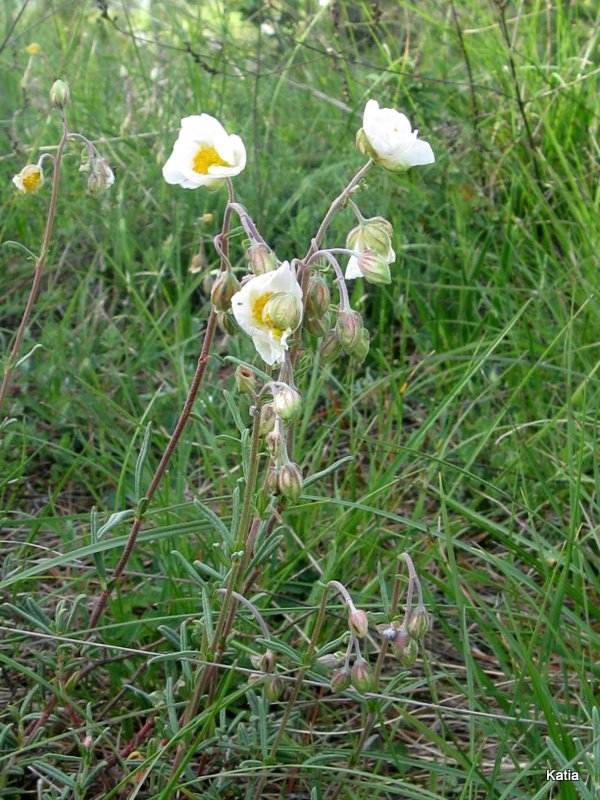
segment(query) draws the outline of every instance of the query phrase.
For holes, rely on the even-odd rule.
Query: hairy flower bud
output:
[[[404,666],[409,667],[413,665],[416,660],[418,653],[418,647],[415,639],[409,638],[402,651],[399,655],[399,659]]]
[[[272,459],[277,461],[282,452],[283,444],[283,440],[281,435],[276,428],[266,434],[265,440]]]
[[[222,311],[217,311],[217,323],[222,332],[229,335],[233,335],[237,333],[238,330],[234,321],[231,315],[227,313]]]
[[[320,656],[316,659],[317,663],[327,668],[335,668],[340,666],[344,661],[344,653],[341,651],[337,651],[334,653],[328,653],[324,655]]]
[[[279,329],[284,331],[289,329],[293,331],[298,327],[302,319],[302,303],[300,299],[293,294],[286,292],[277,292],[270,297],[265,304],[262,313],[262,320],[270,327]]]
[[[363,329],[362,332],[361,337],[351,354],[353,359],[357,361],[361,365],[364,361],[369,351],[370,345],[370,335],[367,329]]]
[[[350,686],[351,680],[351,672],[347,667],[343,667],[335,672],[332,677],[330,683],[330,688],[333,693],[336,693],[344,691]]]
[[[260,436],[265,437],[273,430],[275,423],[275,412],[274,405],[271,401],[263,405],[260,410],[259,432]]]
[[[368,620],[366,612],[359,609],[353,608],[350,612],[348,618],[348,624],[351,632],[359,638],[363,638],[367,635],[368,629]]]
[[[310,333],[315,336],[319,337],[323,336],[329,327],[330,323],[330,316],[327,312],[323,317],[319,318],[313,317],[306,317],[304,324],[306,329]]]
[[[214,282],[211,292],[211,301],[215,308],[220,311],[226,311],[230,309],[231,303],[231,299],[235,293],[240,290],[240,283],[230,270],[227,270],[218,274]]]
[[[408,622],[408,630],[411,636],[416,639],[421,639],[427,632],[430,626],[430,617],[424,606],[420,604],[412,613]]]
[[[255,242],[248,248],[247,253],[249,268],[254,274],[259,275],[275,270],[277,267],[277,259],[267,245],[259,242]]]
[[[276,414],[285,421],[290,421],[298,417],[302,409],[302,398],[299,392],[295,389],[288,386],[277,391],[274,397],[273,403]]]
[[[329,288],[325,280],[321,275],[312,273],[308,285],[306,297],[306,312],[308,317],[315,319],[320,319],[327,311],[329,307],[331,298]]]
[[[303,485],[302,473],[297,464],[291,463],[287,463],[279,470],[278,477],[278,489],[280,494],[293,502],[297,502],[301,496]]]
[[[320,348],[320,353],[321,361],[326,364],[335,361],[340,355],[342,348],[335,329],[331,329],[326,333]]]
[[[237,365],[235,372],[235,378],[238,391],[243,394],[248,394],[253,396],[255,392],[257,384],[257,380],[254,371],[242,365]]]
[[[397,632],[395,637],[392,641],[393,653],[398,659],[402,659],[407,645],[411,640],[407,628],[403,626]]]
[[[271,673],[275,667],[276,657],[272,650],[268,649],[263,654],[256,656],[251,656],[251,662],[253,667],[258,670],[265,673]]]
[[[53,106],[59,109],[63,109],[67,106],[70,96],[70,91],[68,86],[63,80],[55,80],[50,90],[50,99]]]
[[[358,258],[358,266],[363,277],[370,283],[377,285],[383,285],[391,283],[391,274],[388,261],[373,250],[369,249],[362,252]]]
[[[353,687],[360,692],[367,692],[372,688],[373,682],[373,678],[370,666],[365,660],[359,659],[353,665],[351,673],[351,682]]]
[[[265,698],[270,702],[275,702],[279,700],[283,693],[284,687],[283,681],[280,677],[270,676],[264,682],[263,689]]]
[[[336,324],[336,332],[341,345],[344,351],[349,354],[352,354],[354,349],[360,344],[363,328],[363,323],[361,315],[357,312],[351,310],[349,311],[339,311]]]
[[[111,187],[114,182],[114,174],[108,162],[105,158],[100,157],[92,159],[90,165],[91,173],[88,179],[87,185],[88,191],[93,194],[96,194]],[[83,162],[80,171],[86,171]]]

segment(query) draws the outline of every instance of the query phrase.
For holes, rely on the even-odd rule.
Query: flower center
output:
[[[275,326],[268,314],[263,315],[265,305],[273,294],[273,292],[266,292],[252,301],[252,315],[256,323],[262,327],[266,327],[277,336],[281,336],[283,331]]]
[[[221,158],[214,146],[202,146],[197,152],[193,160],[193,170],[198,173],[203,175],[207,175],[211,166],[233,166]]]
[[[40,186],[41,182],[41,171],[38,169],[32,169],[23,176],[22,181],[24,189],[28,192],[33,192]]]

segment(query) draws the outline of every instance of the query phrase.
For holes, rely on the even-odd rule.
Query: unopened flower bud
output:
[[[233,335],[237,333],[237,328],[232,316],[224,311],[217,311],[217,323],[222,332],[229,335]]]
[[[357,312],[351,310],[349,311],[339,311],[336,324],[336,332],[339,340],[344,351],[351,354],[354,349],[360,342],[363,329],[363,323],[361,315]]]
[[[249,674],[247,680],[247,684],[250,686],[255,683],[259,681],[263,678],[263,673],[254,672]]]
[[[265,439],[270,455],[273,460],[278,460],[279,457],[282,451],[283,444],[283,440],[281,435],[276,428],[267,433]]]
[[[235,372],[235,378],[238,391],[243,394],[248,394],[253,396],[255,392],[257,384],[257,380],[254,371],[242,365],[237,365]]]
[[[262,313],[262,320],[271,328],[277,328],[284,331],[289,329],[293,331],[298,327],[302,319],[302,305],[301,300],[291,293],[285,292],[277,292],[270,297],[265,304]]]
[[[368,620],[366,612],[360,609],[352,608],[348,617],[348,624],[351,632],[359,638],[363,638],[367,635],[368,629]]]
[[[276,414],[285,421],[290,421],[298,417],[302,409],[302,398],[300,394],[296,389],[287,386],[278,390],[274,397],[273,403]]]
[[[274,406],[272,402],[268,402],[263,405],[260,410],[259,432],[260,436],[264,437],[272,431],[274,427],[276,418]]]
[[[308,316],[315,319],[319,319],[327,312],[331,300],[329,287],[323,277],[318,274],[312,274],[309,280],[306,297],[306,311]]]
[[[338,651],[334,653],[328,653],[324,655],[320,656],[316,659],[317,663],[327,668],[334,668],[338,667],[343,663],[344,659],[344,652]]]
[[[67,106],[70,96],[69,86],[62,80],[56,80],[53,84],[50,90],[50,99],[53,106],[59,109],[63,109]]]
[[[211,300],[216,309],[220,311],[226,311],[230,309],[231,303],[231,299],[235,293],[240,290],[240,283],[230,270],[219,273],[214,282],[211,292]]]
[[[251,656],[250,659],[253,667],[261,672],[268,673],[272,672],[275,666],[276,661],[276,657],[272,650],[268,649],[263,654]]]
[[[293,502],[297,502],[301,495],[303,487],[303,481],[301,471],[297,464],[293,463],[287,463],[279,470],[278,477],[278,489],[280,494]]]
[[[423,605],[418,605],[411,615],[408,622],[408,630],[411,636],[416,639],[421,639],[429,629],[430,625],[430,617],[427,611]]]
[[[335,329],[331,329],[326,333],[320,348],[320,353],[321,361],[326,364],[335,361],[340,355],[342,348]]]
[[[313,317],[306,317],[304,324],[306,329],[313,335],[320,337],[324,335],[329,327],[330,323],[330,317],[327,312],[325,315],[319,318]]]
[[[396,635],[392,642],[393,652],[396,657],[401,660],[403,658],[404,652],[408,644],[411,640],[407,628],[404,626],[398,630]]]
[[[205,265],[203,257],[201,253],[197,253],[192,257],[188,271],[192,274],[196,274],[199,272],[201,272]]]
[[[409,638],[403,650],[399,655],[399,659],[404,666],[409,667],[413,665],[416,660],[418,653],[418,647],[415,639]]]
[[[391,283],[391,274],[389,264],[385,259],[374,251],[369,249],[362,252],[358,258],[358,265],[361,273],[368,282],[377,285],[383,285]]]
[[[351,673],[351,682],[353,687],[360,692],[367,692],[372,688],[373,678],[370,666],[365,660],[359,659],[353,665]]]
[[[370,348],[370,333],[365,329],[363,329],[360,340],[355,347],[351,354],[353,359],[362,364],[366,358]]]
[[[83,739],[82,744],[83,748],[89,751],[93,748],[92,747],[93,741],[92,736],[88,735]]]
[[[268,702],[274,702],[278,701],[283,693],[284,687],[283,681],[280,677],[270,676],[264,682],[264,695]]]
[[[278,470],[274,469],[270,469],[267,475],[266,482],[266,487],[268,491],[274,494],[278,493]]]
[[[250,270],[257,275],[260,275],[273,270],[277,269],[277,259],[267,245],[259,242],[256,242],[247,249],[247,256]]]
[[[330,688],[333,693],[336,693],[344,691],[350,686],[352,676],[351,672],[347,667],[343,667],[334,673],[330,682]]]

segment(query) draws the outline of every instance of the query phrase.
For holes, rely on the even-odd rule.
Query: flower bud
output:
[[[255,392],[257,384],[257,380],[254,372],[250,369],[242,365],[237,365],[235,372],[235,378],[238,391],[242,394],[248,394],[253,396]]]
[[[393,652],[397,659],[402,660],[406,647],[411,640],[407,628],[404,626],[399,629],[392,643]]]
[[[268,702],[274,702],[278,701],[283,693],[284,687],[283,680],[279,677],[271,676],[266,679],[263,685],[264,695]]]
[[[360,609],[352,608],[350,611],[348,618],[348,624],[351,632],[359,638],[363,638],[367,635],[368,629],[368,620],[366,612]]]
[[[69,86],[61,80],[55,80],[50,90],[50,99],[53,106],[59,109],[63,109],[67,106],[70,96]]]
[[[357,361],[361,365],[364,361],[369,351],[370,345],[370,333],[365,329],[363,329],[360,341],[357,344],[351,354],[353,359]]]
[[[197,253],[192,257],[188,271],[192,274],[196,274],[199,272],[201,272],[205,265],[204,259],[202,253]],[[208,291],[211,288],[209,283]]]
[[[101,157],[92,159],[91,164],[91,173],[88,179],[87,185],[88,191],[93,194],[96,194],[111,187],[114,182],[114,174],[107,160]],[[79,171],[85,171],[82,164]]]
[[[335,329],[331,329],[326,333],[320,348],[320,353],[321,361],[325,364],[335,361],[339,356],[342,350],[340,342]]]
[[[231,299],[235,293],[240,290],[240,283],[230,270],[219,273],[214,282],[211,292],[211,301],[215,308],[220,311],[225,311],[229,310],[231,303]]]
[[[335,668],[340,666],[344,661],[344,653],[341,651],[337,651],[334,653],[328,653],[322,656],[319,656],[316,660],[318,664],[327,668]]]
[[[322,318],[309,317],[305,318],[305,328],[312,334],[318,337],[323,336],[327,330],[330,324],[330,318],[328,312]]]
[[[429,629],[430,625],[430,617],[424,606],[420,604],[412,613],[408,622],[408,630],[411,636],[415,639],[421,639]]]
[[[349,311],[339,311],[336,324],[336,332],[341,345],[345,352],[351,354],[355,347],[359,345],[361,340],[363,328],[363,323],[361,315],[357,312],[351,310]]]
[[[260,410],[259,432],[260,436],[265,437],[273,430],[275,423],[275,410],[272,402],[268,402],[263,405]]]
[[[320,319],[327,311],[329,307],[331,298],[329,288],[323,277],[318,274],[313,273],[310,278],[308,285],[306,297],[306,312],[308,316],[314,319]]]
[[[255,683],[259,681],[263,678],[263,673],[254,672],[249,674],[247,680],[247,684],[250,686]]]
[[[297,502],[301,495],[303,487],[303,481],[301,471],[297,464],[293,463],[287,463],[279,470],[278,477],[278,489],[280,494],[293,502]]]
[[[346,247],[353,250],[362,251],[370,249],[390,263],[395,259],[395,254],[392,247],[391,238],[393,231],[391,224],[382,217],[375,217],[363,221],[357,226],[351,230],[346,239]]]
[[[372,688],[373,678],[370,666],[363,658],[355,662],[352,668],[351,675],[351,682],[353,687],[360,692],[367,692]]]
[[[278,390],[275,395],[273,402],[275,413],[282,419],[287,422],[292,420],[298,417],[302,409],[302,398],[300,394],[296,389],[287,386]]]
[[[223,311],[217,311],[217,323],[222,332],[229,335],[233,335],[237,333],[237,328],[235,323],[231,315]]]
[[[283,442],[281,434],[275,429],[266,434],[265,440],[272,459],[277,461],[282,451]]]
[[[259,242],[255,242],[247,249],[247,256],[250,270],[257,275],[260,275],[273,270],[277,269],[277,259],[267,245]]]
[[[351,672],[347,667],[343,667],[334,673],[330,682],[330,688],[333,693],[336,693],[344,691],[350,686],[351,680]]]
[[[265,673],[271,673],[275,667],[276,657],[272,650],[268,649],[263,654],[256,656],[251,656],[250,660],[254,668]]]
[[[391,283],[391,274],[389,264],[383,257],[379,255],[373,250],[366,250],[362,252],[358,258],[358,265],[361,273],[368,282],[377,285],[382,285]]]
[[[19,191],[23,193],[35,193],[40,189],[44,181],[44,176],[41,166],[34,164],[28,164],[18,174],[13,177],[12,181]]]
[[[266,482],[266,487],[268,492],[275,494],[278,492],[278,470],[274,469],[270,469],[267,475]]]
[[[399,655],[399,659],[404,666],[409,667],[413,665],[416,660],[418,653],[418,647],[415,639],[409,638],[403,650]]]
[[[272,328],[277,328],[284,331],[289,329],[293,331],[298,327],[302,319],[302,305],[301,300],[291,293],[283,292],[277,292],[270,297],[265,304],[262,313],[262,320]]]

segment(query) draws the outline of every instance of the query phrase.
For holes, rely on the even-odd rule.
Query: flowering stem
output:
[[[258,610],[255,605],[241,594],[235,591],[231,591],[231,596],[247,608],[253,615],[258,623],[264,638],[267,640],[271,639],[270,631],[263,617]],[[222,588],[217,590],[217,594],[225,594],[227,590]]]
[[[65,114],[61,111],[63,131],[54,161],[53,181],[50,201],[40,254],[36,262],[34,275],[29,295],[11,352],[6,365],[0,388],[0,411],[1,411],[8,389],[12,374],[16,365],[17,358],[34,303],[38,295],[42,274],[52,235],[57,205],[61,163],[63,154],[69,135],[67,122]]]
[[[344,276],[340,266],[337,260],[329,250],[319,250],[307,260],[307,266],[315,259],[319,257],[324,257],[329,261],[333,268],[337,278],[336,283],[338,284],[340,295],[340,310],[346,310],[350,308],[350,300]],[[355,251],[347,251],[353,255]]]
[[[236,202],[231,202],[229,205],[233,211],[237,214],[244,229],[251,238],[263,244],[266,244],[265,240],[258,231],[252,219],[244,207],[240,204]]]
[[[205,373],[216,326],[216,312],[212,306],[209,317],[201,351],[198,360],[195,374],[178,421],[149,486],[144,499],[148,505],[155,493],[184,429],[191,412],[201,383]],[[142,526],[145,511],[137,511],[136,516],[123,552],[109,584],[104,590],[97,602],[90,619],[89,628],[94,629],[107,603],[109,598],[125,568],[134,547],[137,537]],[[222,272],[228,258],[228,243],[227,234],[230,226],[231,212],[228,205],[225,212],[220,236],[222,249],[221,264]],[[228,179],[229,200],[233,202],[233,188]]]
[[[305,261],[318,250],[324,235],[331,222],[335,213],[342,205],[353,189],[360,181],[371,167],[374,162],[370,158],[355,175],[337,198],[333,200],[326,215],[323,220],[313,240],[310,248],[304,260]]]
[[[340,582],[336,580],[332,580],[327,583],[327,587],[331,587],[336,589],[342,596],[347,605],[350,612],[356,611],[353,601],[344,585]]]

